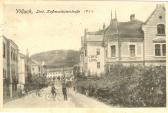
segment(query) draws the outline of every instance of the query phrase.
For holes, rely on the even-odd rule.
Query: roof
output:
[[[156,42],[166,42],[166,38],[158,37],[160,38],[154,38],[153,41]]]
[[[107,27],[105,31],[105,35],[119,35],[122,39],[122,37],[125,38],[123,37],[136,38],[143,38],[143,34],[144,36],[142,29],[142,24],[144,23],[138,20],[136,20],[125,22],[118,22],[117,20],[113,20],[113,22]]]
[[[19,53],[20,57],[26,58],[24,57],[26,57],[23,53]]]
[[[119,37],[124,38],[143,38],[144,36],[143,30],[142,29],[142,25],[147,23],[155,12],[159,9],[161,9],[165,10],[165,8],[163,4],[158,4],[155,9],[144,23],[136,19],[132,20],[133,21],[123,22],[118,22],[116,18],[115,19],[111,19],[110,25],[106,28],[105,29],[93,32],[87,32],[89,36],[90,34],[93,39],[88,39],[91,41],[101,41],[101,37],[100,39],[99,35],[112,36],[119,35]]]
[[[18,45],[13,41],[14,40],[8,39],[10,43],[16,47],[18,50]]]
[[[103,35],[87,35],[87,41],[103,41]]]
[[[50,72],[57,72],[60,71],[58,72],[63,71],[72,71],[73,69],[73,67],[67,67],[65,68],[48,68],[47,71]]]
[[[108,27],[106,29],[97,31],[95,32],[88,32],[87,35],[88,33],[87,41],[103,41],[103,35],[108,36],[106,35],[111,35],[113,36],[118,35],[122,38],[126,37],[127,39],[127,37],[132,38],[143,38],[144,36],[143,32],[142,27],[143,22],[140,21],[135,19],[135,20],[130,21],[126,22],[118,22],[117,19],[112,19],[112,21]]]
[[[164,5],[160,4],[157,4],[156,9],[155,7],[155,11],[154,9],[153,11],[144,23],[145,24],[149,21],[152,16],[153,14],[154,16],[154,14],[159,8],[163,8],[165,11],[165,9]]]
[[[40,63],[38,61],[34,60],[31,59],[31,63],[38,65],[40,65]]]

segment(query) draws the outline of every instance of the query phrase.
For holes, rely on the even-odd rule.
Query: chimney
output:
[[[130,17],[130,21],[134,21],[135,19],[135,14],[131,14]]]

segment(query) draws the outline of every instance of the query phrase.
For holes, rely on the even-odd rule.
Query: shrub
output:
[[[106,75],[105,75],[100,78],[96,80],[89,80],[87,79],[78,81],[77,85],[81,92],[84,93],[84,90],[89,90],[89,95],[97,98],[101,100],[110,104],[123,106],[126,107],[161,107],[166,106],[166,68],[161,66],[155,67],[157,66],[142,67],[144,66],[128,66],[126,67],[122,65],[113,65],[106,73]]]

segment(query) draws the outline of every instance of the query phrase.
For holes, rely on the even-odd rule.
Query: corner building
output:
[[[164,5],[162,5],[158,4],[155,9],[148,18],[145,22],[143,22],[135,18],[135,14],[131,14],[130,16],[130,20],[127,22],[119,22],[116,15],[115,18],[112,18],[112,14],[111,13],[111,18],[109,26],[107,26],[103,25],[103,29],[95,32],[89,32],[86,28],[85,31],[84,36],[82,36],[81,40],[82,44],[80,57],[80,61],[81,73],[84,73],[86,76],[91,75],[97,75],[99,76],[106,71],[104,70],[110,68],[110,66],[115,64],[132,65],[166,65],[166,44],[165,23],[166,25],[165,16],[165,9]]]

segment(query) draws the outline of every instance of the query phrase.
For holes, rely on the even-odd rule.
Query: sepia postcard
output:
[[[151,1],[136,2],[130,1],[62,1],[33,0],[21,1],[3,0],[1,9],[2,9],[0,25],[1,53],[1,80],[0,89],[1,111],[30,111],[63,112],[100,113],[104,112],[115,113],[168,113],[167,104],[166,56],[167,20],[167,2]]]

